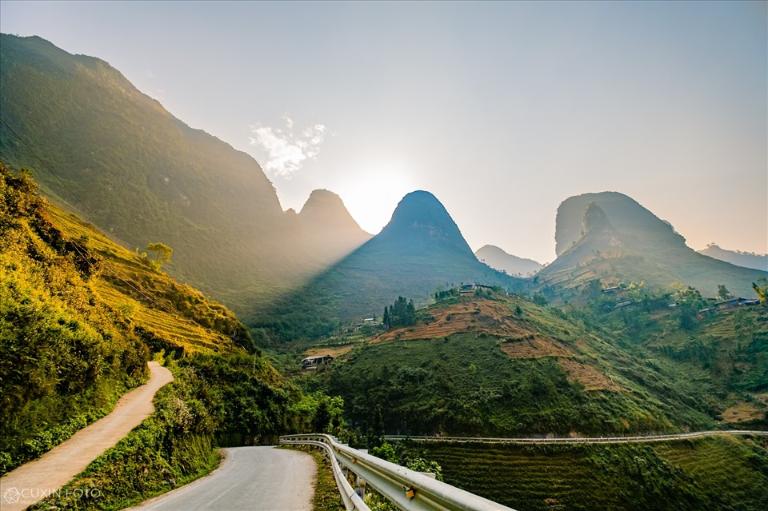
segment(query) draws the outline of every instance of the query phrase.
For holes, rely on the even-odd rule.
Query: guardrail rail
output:
[[[515,511],[510,508],[432,478],[426,475],[376,457],[338,442],[334,437],[324,434],[281,435],[279,443],[287,445],[313,445],[324,448],[330,457],[338,487],[347,510],[369,511],[368,507],[352,488],[340,468],[346,468],[403,511]]]

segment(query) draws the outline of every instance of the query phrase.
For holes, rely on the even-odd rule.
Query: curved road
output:
[[[113,446],[146,418],[154,412],[153,399],[156,392],[162,387],[173,380],[172,372],[155,362],[149,362],[150,378],[148,382],[130,391],[121,397],[111,413],[79,431],[67,440],[37,459],[21,466],[0,478],[0,506],[3,511],[18,511],[23,510],[59,489],[81,472],[95,459],[105,451]]]
[[[311,511],[316,465],[312,457],[304,452],[267,446],[224,448],[225,458],[221,466],[209,475],[154,499],[145,502],[132,510],[137,511],[238,511],[242,510],[265,511]]]

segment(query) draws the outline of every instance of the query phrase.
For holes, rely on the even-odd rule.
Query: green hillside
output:
[[[768,504],[768,445],[764,439],[749,439],[719,437],[699,440],[629,445],[545,445],[533,446],[462,444],[408,444],[405,451],[439,462],[445,481],[521,511],[578,510],[608,509],[615,510],[763,510]]]
[[[435,289],[446,289],[461,283],[480,283],[512,290],[521,288],[525,282],[493,269],[478,261],[454,221],[439,200],[429,192],[417,191],[408,194],[400,201],[389,222],[381,232],[336,264],[313,279],[308,284],[278,301],[272,309],[259,316],[251,325],[256,329],[262,328],[283,340],[330,335],[342,323],[381,315],[385,306],[402,294],[422,304],[428,301]]]
[[[254,159],[201,130],[191,128],[165,110],[160,103],[137,90],[120,72],[98,58],[69,54],[40,37],[20,37],[2,34],[0,48],[0,158],[17,168],[33,168],[43,191],[130,247],[142,247],[159,239],[175,249],[171,273],[212,293],[240,312],[249,312],[267,298],[292,287],[339,258],[364,241],[367,235],[354,224],[327,224],[312,217],[324,217],[321,206],[300,217],[283,212],[274,189]]]
[[[700,254],[687,246],[683,237],[668,224],[627,196],[612,191],[571,197],[562,203],[557,212],[556,238],[558,258],[539,273],[536,280],[539,284],[568,288],[580,285],[598,277],[607,286],[622,282],[642,282],[657,289],[670,289],[676,285],[689,285],[698,289],[706,296],[716,296],[718,285],[723,284],[739,296],[752,296],[752,283],[761,278],[768,277],[768,272],[740,267]],[[589,211],[596,212],[595,217],[590,220]]]
[[[102,474],[115,493],[109,499],[129,498],[132,502],[179,484],[212,468],[217,443],[248,443],[270,435],[313,429],[337,430],[339,423],[326,395],[304,395],[277,372],[266,358],[254,353],[250,335],[231,311],[189,286],[180,284],[163,272],[153,256],[129,251],[74,215],[48,203],[38,193],[34,181],[25,173],[16,173],[0,163],[0,361],[1,369],[0,392],[4,413],[0,435],[0,474],[40,455],[110,410],[118,397],[144,379],[148,357],[165,358],[177,379],[161,391],[158,414],[138,429],[108,456],[123,458],[123,475]],[[314,414],[323,402],[324,417],[316,421]],[[150,451],[155,461],[150,468],[143,463]],[[168,479],[168,469],[179,477]]]
[[[49,204],[37,194],[35,183],[25,174],[16,174],[0,163],[0,326],[3,406],[7,413],[0,438],[4,469],[41,453],[110,408],[120,394],[143,380],[150,350],[219,353],[236,351],[239,345],[251,347],[250,337],[243,326],[228,309],[204,297],[199,291],[177,283],[153,266],[147,257],[126,250],[74,216]]]
[[[616,288],[609,293],[601,292],[596,280],[593,284],[582,287],[578,295],[570,295],[569,316],[593,329],[602,330],[625,345],[641,347],[656,356],[679,365],[680,373],[707,384],[709,398],[722,421],[744,427],[765,428],[768,424],[765,413],[768,409],[768,311],[765,304],[729,306],[727,302],[706,299],[693,289],[683,289],[669,293],[656,291],[637,285]]]
[[[478,296],[450,296],[419,312],[416,325],[393,329],[368,340],[337,359],[329,370],[317,376],[322,387],[344,398],[346,415],[352,425],[367,433],[484,435],[507,436],[534,434],[599,434],[647,431],[676,431],[714,427],[718,404],[708,397],[712,384],[697,377],[698,372],[682,373],[675,361],[659,356],[567,318],[563,313],[525,299],[481,290]]]

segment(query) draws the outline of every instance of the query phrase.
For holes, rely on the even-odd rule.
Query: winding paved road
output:
[[[168,493],[145,502],[132,510],[137,511],[239,511],[243,510],[258,511],[311,511],[316,465],[312,457],[304,452],[267,446],[224,448],[225,458],[220,467],[209,475]]]
[[[95,459],[105,451],[113,446],[146,418],[154,412],[153,397],[159,389],[173,380],[172,372],[155,362],[149,362],[150,378],[148,382],[132,390],[121,397],[111,413],[79,431],[67,440],[37,459],[21,466],[0,478],[0,506],[3,511],[21,511],[61,488],[83,470]]]

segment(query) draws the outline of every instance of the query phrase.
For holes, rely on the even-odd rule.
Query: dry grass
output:
[[[423,340],[443,338],[457,333],[478,332],[500,337],[522,338],[534,334],[516,322],[508,306],[502,302],[487,300],[473,300],[433,310],[431,319],[425,323],[389,331],[375,338],[373,342],[379,342],[395,340]]]
[[[569,381],[575,382],[580,384],[588,391],[599,391],[604,390],[616,392],[621,391],[621,387],[614,382],[606,375],[593,366],[582,363],[576,360],[565,358],[559,358],[558,362],[561,367],[567,374]]]
[[[169,290],[191,296],[198,300],[214,314],[218,314],[225,320],[235,320],[234,315],[221,305],[203,296],[199,291],[177,282],[166,274],[149,269],[135,252],[127,249],[76,216],[53,205],[47,205],[46,210],[48,220],[71,240],[86,235],[88,250],[95,252],[102,258],[101,270],[92,281],[93,289],[108,306],[133,324],[142,328],[171,345],[188,351],[217,352],[234,350],[235,346],[231,339],[223,333],[200,325],[175,307],[174,303],[164,296]]]
[[[551,356],[558,357],[569,357],[573,356],[573,352],[561,343],[540,337],[536,336],[529,339],[525,339],[505,342],[501,345],[501,350],[506,354],[512,358],[539,358]]]
[[[722,415],[723,420],[728,423],[734,423],[745,422],[762,419],[765,415],[765,413],[752,403],[741,402],[727,408]]]
[[[351,351],[354,347],[354,345],[350,344],[349,345],[328,347],[316,347],[307,349],[304,353],[305,356],[321,356],[330,355],[334,357],[338,357],[343,355]]]

